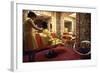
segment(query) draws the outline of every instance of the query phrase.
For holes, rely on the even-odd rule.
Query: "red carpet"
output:
[[[58,47],[45,50],[41,51],[37,53],[36,52],[35,59],[36,62],[41,61],[55,61],[68,60],[79,60],[80,59],[80,55],[74,52],[72,48],[67,48],[63,46],[58,46]],[[47,52],[48,53],[50,50],[54,50],[57,54],[58,55],[52,58],[48,58],[45,56]]]

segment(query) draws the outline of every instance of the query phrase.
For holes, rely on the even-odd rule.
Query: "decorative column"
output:
[[[61,37],[61,12],[57,12],[56,15],[56,32],[59,38]]]

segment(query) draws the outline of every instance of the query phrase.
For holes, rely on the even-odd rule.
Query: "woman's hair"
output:
[[[30,11],[29,10],[28,17],[32,18],[30,17],[37,17],[37,16],[34,12]]]
[[[41,24],[43,29],[47,29],[47,22],[45,21],[43,21],[42,24]]]

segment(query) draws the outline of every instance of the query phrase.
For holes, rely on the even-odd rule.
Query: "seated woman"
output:
[[[61,40],[56,37],[53,36],[51,32],[47,29],[47,22],[45,21],[43,21],[41,25],[43,29],[42,36],[48,37],[47,38],[47,40],[50,45],[54,45],[62,43],[61,42]]]
[[[73,35],[71,35],[67,32],[68,33],[63,33],[62,37],[61,37],[64,44],[67,48],[73,48],[74,40],[75,39],[71,36]]]

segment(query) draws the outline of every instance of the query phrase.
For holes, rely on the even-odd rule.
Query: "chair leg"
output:
[[[35,52],[31,52],[28,54],[29,58],[29,62],[34,62],[35,60]]]
[[[27,55],[28,57],[28,62],[34,62],[35,60],[35,52],[33,51],[24,51],[23,56]]]

